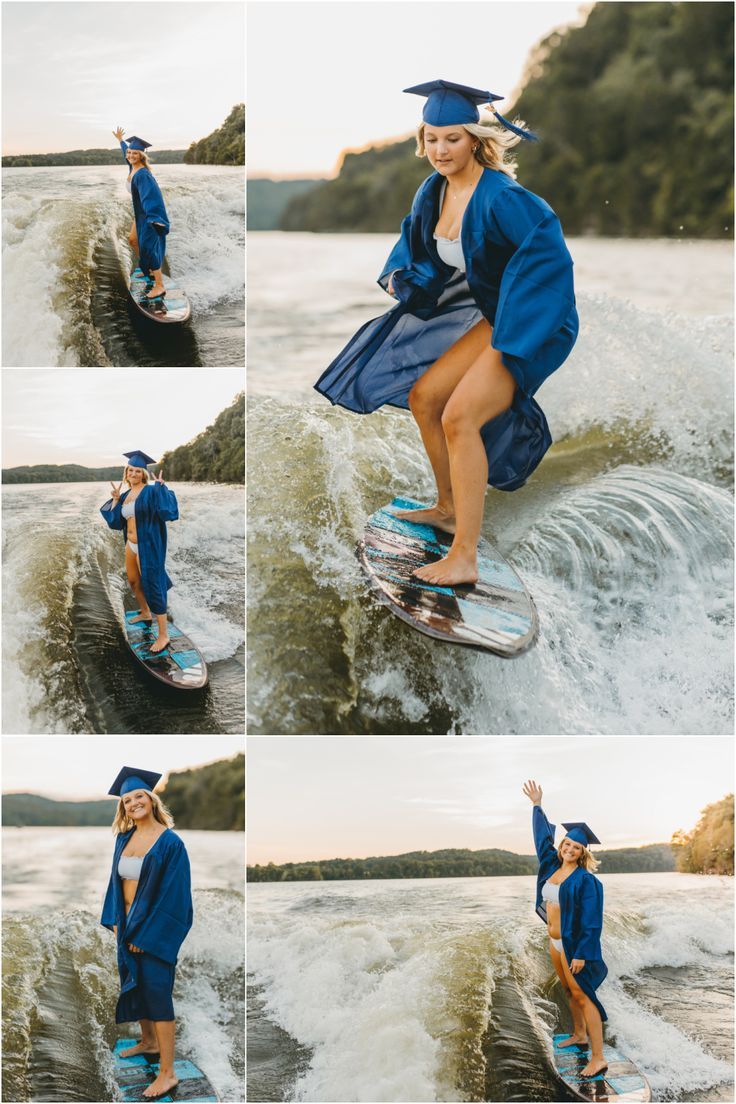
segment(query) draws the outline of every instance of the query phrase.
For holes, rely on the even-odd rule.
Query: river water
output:
[[[98,924],[110,872],[113,838],[108,828],[3,828],[3,1101],[99,1101],[116,1099],[109,1050],[120,1030],[115,1024],[115,1007],[119,991],[114,936]],[[174,992],[178,1052],[189,1055],[209,1077],[223,1100],[243,1100],[244,1052],[244,896],[244,846],[242,832],[178,831],[188,850],[192,871],[194,924],[181,949]]]
[[[135,308],[128,304],[125,277],[131,266],[128,236],[133,216],[131,199],[125,187],[127,173],[121,157],[121,166],[40,167],[3,169],[3,300],[2,365],[7,366],[242,366],[244,362],[244,169],[222,166],[153,165],[153,171],[163,191],[172,227],[166,241],[169,272],[183,286],[192,304],[192,322],[173,331],[136,318]]]
[[[2,493],[3,549],[3,732],[7,734],[52,733],[241,733],[244,723],[244,508],[242,486],[173,482],[181,519],[168,525],[167,570],[175,585],[169,593],[169,612],[179,627],[195,641],[208,663],[210,683],[203,695],[173,696],[136,670],[123,636],[123,598],[127,592],[122,535],[108,529],[98,510],[110,496],[108,483],[4,484]]]
[[[572,356],[538,392],[556,442],[528,485],[515,493],[487,492],[484,533],[521,573],[536,601],[542,630],[536,647],[514,661],[436,642],[413,631],[377,604],[353,554],[368,515],[396,494],[430,501],[434,481],[409,413],[387,408],[365,417],[334,407],[311,390],[314,381],[360,325],[388,308],[391,301],[374,283],[394,239],[388,235],[253,234],[249,236],[249,552],[250,728],[251,733],[456,734],[725,734],[733,731],[732,500],[733,369],[732,252],[730,243],[572,239],[581,332]]]
[[[535,881],[528,876],[394,881],[248,884],[248,1097],[249,1101],[547,1101],[564,1099],[550,1060],[550,1037],[557,1024],[569,1031],[567,1014],[549,957],[546,930],[533,911]],[[605,1038],[634,1059],[650,1081],[655,1101],[733,1101],[733,879],[675,874],[606,874],[601,870],[606,900],[602,946],[609,973],[598,994],[609,1016]]]

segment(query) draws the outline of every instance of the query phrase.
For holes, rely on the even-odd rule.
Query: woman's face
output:
[[[134,823],[147,817],[152,813],[153,803],[149,793],[142,789],[127,792],[122,798],[125,811],[127,815]]]
[[[435,170],[444,176],[449,177],[466,168],[473,158],[473,148],[478,140],[461,126],[431,127],[425,124],[424,135],[424,144],[428,159]]]
[[[143,473],[142,469],[133,467],[128,467],[127,472],[127,477],[129,484],[133,487],[140,485],[143,479]]]
[[[582,845],[568,838],[564,838],[560,846],[560,850],[563,860],[570,863],[577,863],[584,850]]]
[[[139,163],[141,159],[140,151],[128,149],[126,152],[126,157],[131,165],[135,165]]]

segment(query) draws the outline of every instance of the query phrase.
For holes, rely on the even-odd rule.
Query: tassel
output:
[[[540,141],[539,136],[530,130],[525,130],[516,126],[500,114],[496,109],[492,107],[493,112],[504,127],[518,135],[524,139],[532,141]]]

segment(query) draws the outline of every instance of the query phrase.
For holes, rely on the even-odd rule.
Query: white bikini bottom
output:
[[[556,939],[550,936],[550,941],[557,951],[561,953],[563,952],[563,944],[561,939]]]
[[[135,555],[139,554],[138,553],[138,547],[135,543],[130,540],[127,541],[128,546]]]

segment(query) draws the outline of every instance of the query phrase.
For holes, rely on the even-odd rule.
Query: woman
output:
[[[172,996],[177,955],[193,921],[189,860],[182,840],[172,831],[174,820],[153,790],[162,775],[124,766],[108,792],[119,798],[112,830],[116,837],[111,874],[101,917],[102,925],[115,932],[121,991],[116,1010],[116,1023],[140,1021],[141,1043],[121,1052],[122,1058],[150,1052],[159,1053],[160,1072],[142,1095],[144,1099],[155,1099],[171,1091],[178,1082],[174,1069],[175,1021]]]
[[[125,158],[131,166],[126,185],[133,199],[134,217],[129,237],[130,244],[139,255],[138,265],[132,275],[148,277],[153,285],[142,299],[155,300],[164,298],[166,294],[161,271],[166,247],[166,239],[170,226],[161,190],[149,167],[148,157],[145,151],[151,144],[133,135],[127,143],[123,140],[124,129],[118,127],[113,133],[120,143]]]
[[[569,1002],[573,1023],[573,1034],[561,1046],[590,1046],[592,1056],[580,1074],[585,1077],[593,1077],[608,1070],[603,1053],[603,1022],[607,1020],[606,1013],[595,992],[609,972],[602,958],[600,939],[603,915],[603,887],[593,873],[598,866],[589,849],[589,844],[600,842],[586,824],[577,821],[562,825],[568,831],[557,849],[554,845],[554,826],[549,823],[541,807],[542,789],[534,780],[528,780],[522,790],[533,803],[533,831],[536,850],[540,865],[537,881],[536,911],[548,927],[551,959]]]
[[[437,485],[437,502],[427,509],[405,511],[398,516],[439,527],[455,535],[447,557],[418,569],[415,575],[431,584],[451,585],[477,582],[477,546],[481,528],[486,484],[510,491],[522,486],[552,443],[547,422],[533,395],[546,378],[564,362],[575,342],[578,330],[571,261],[557,217],[546,202],[514,182],[515,165],[505,161],[506,151],[521,140],[537,138],[494,112],[500,126],[479,125],[478,105],[501,98],[493,94],[442,80],[404,90],[427,97],[417,140],[417,155],[427,157],[435,172],[420,185],[395,246],[378,281],[400,304],[359,331],[314,386],[333,402],[364,414],[386,403],[411,409],[419,427]]]
[[[156,462],[140,450],[124,454],[128,459],[120,485],[111,484],[112,497],[101,507],[100,512],[110,528],[123,531],[125,540],[125,562],[128,581],[139,604],[139,614],[131,619],[131,623],[143,621],[150,625],[155,614],[158,627],[157,640],[148,650],[154,655],[163,652],[170,642],[167,615],[167,591],[174,585],[165,570],[167,539],[165,522],[178,520],[178,506],[175,494],[165,486],[163,471],[150,482],[147,465]],[[121,494],[122,482],[126,482],[130,488]]]

